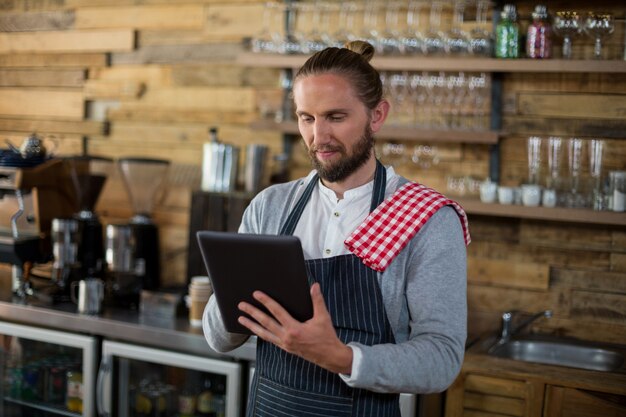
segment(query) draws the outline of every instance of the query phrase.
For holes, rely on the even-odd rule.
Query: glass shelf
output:
[[[407,127],[384,126],[376,136],[383,139],[392,139],[414,141],[424,141],[440,143],[461,143],[484,144],[496,144],[501,136],[500,132],[492,131],[472,131],[450,130],[439,130],[423,129]],[[287,134],[294,135],[299,135],[297,123],[292,121],[282,122],[276,122],[269,120],[262,120],[251,123],[251,127],[255,129],[274,130]]]
[[[46,403],[40,403],[28,401],[25,401],[9,397],[4,397],[4,401],[12,403],[20,406],[38,410],[43,411],[47,413],[53,414],[61,416],[76,417],[80,417],[81,414],[69,411],[65,407],[61,406],[56,406]]]
[[[478,72],[546,72],[579,73],[591,72],[598,73],[626,73],[626,60],[573,60],[551,59],[546,60],[522,59],[466,58],[459,57],[453,58],[421,57],[422,56],[406,57],[400,56],[398,57],[374,57],[371,64],[379,70],[465,71]],[[292,55],[266,54],[246,52],[238,55],[237,62],[242,65],[280,69],[285,68],[299,68],[307,59],[308,55]]]
[[[464,209],[469,214],[530,219],[565,222],[619,226],[626,227],[626,213],[606,211],[598,211],[587,209],[577,209],[557,207],[553,208],[539,207],[531,207],[516,205],[505,205],[497,203],[484,203],[477,199],[463,198],[452,198],[457,201]]]

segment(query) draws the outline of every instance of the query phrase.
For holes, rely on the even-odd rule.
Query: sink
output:
[[[523,339],[521,340],[512,340],[502,343],[497,343],[490,348],[487,353],[493,356],[529,362],[563,366],[590,370],[610,372],[620,370],[624,364],[624,354],[616,349],[592,346],[588,346],[577,342]]]

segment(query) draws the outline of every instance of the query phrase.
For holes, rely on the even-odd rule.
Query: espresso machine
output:
[[[134,215],[127,224],[110,224],[106,226],[105,250],[108,273],[108,294],[110,303],[124,307],[138,307],[141,290],[154,290],[160,287],[160,248],[158,228],[152,219],[153,208],[164,186],[170,162],[162,159],[135,158],[118,158],[118,166],[133,209]]]
[[[34,293],[30,281],[30,271],[35,263],[45,263],[50,261],[52,256],[51,236],[53,219],[70,216],[77,208],[74,190],[67,174],[67,166],[63,160],[56,158],[21,156],[10,150],[1,150],[0,155],[0,262],[13,264],[12,282],[14,293],[21,298]]]
[[[68,175],[76,196],[77,204],[77,209],[71,216],[62,218],[54,218],[52,224],[52,240],[54,260],[51,273],[51,280],[56,286],[56,291],[53,295],[53,301],[69,301],[71,283],[84,278],[104,278],[104,247],[103,226],[94,210],[99,197],[113,166],[113,159],[96,156],[83,155],[66,157],[64,161],[67,167]]]

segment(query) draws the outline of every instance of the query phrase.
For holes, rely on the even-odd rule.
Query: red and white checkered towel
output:
[[[461,206],[432,189],[417,183],[408,183],[403,186],[371,212],[365,220],[344,242],[347,248],[368,266],[376,271],[383,272],[391,262],[401,251],[435,212],[445,205],[451,205],[456,211],[460,219],[466,245],[471,241],[469,232],[467,216]]]

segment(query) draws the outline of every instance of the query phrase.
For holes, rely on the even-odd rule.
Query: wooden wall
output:
[[[262,28],[263,0],[0,0],[0,136],[19,143],[30,132],[55,135],[59,142],[58,154],[76,154],[86,147],[89,153],[111,157],[136,156],[167,158],[173,163],[167,193],[154,214],[162,235],[164,281],[184,284],[191,190],[198,188],[203,147],[209,126],[218,126],[221,139],[234,144],[265,143],[276,155],[282,148],[280,133],[250,129],[249,123],[259,117],[261,103],[279,101],[279,70],[239,67],[235,61],[244,41]],[[500,313],[511,308],[531,312],[551,308],[556,317],[540,325],[547,330],[605,341],[626,341],[626,230],[615,227],[470,216],[473,241],[469,248],[469,286],[470,330],[474,333],[498,327]],[[626,74],[504,74],[504,129],[507,133],[501,143],[503,184],[515,185],[525,181],[525,139],[530,134],[593,137],[607,139],[606,169],[626,169]],[[437,166],[425,170],[406,164],[397,168],[401,173],[446,192],[446,175],[467,175],[482,179],[488,175],[488,146],[452,144],[440,148],[445,157]],[[106,222],[123,221],[131,216],[130,204],[117,176],[112,176],[96,208]],[[625,7],[603,0],[593,6],[611,10],[622,20],[607,45],[612,57],[623,57]],[[305,154],[297,146],[291,165],[294,177],[309,171]],[[575,38],[575,55],[580,58],[590,56],[591,40]],[[586,11],[585,2],[549,1],[548,9],[573,8]],[[518,2],[521,17],[528,18],[533,2]]]

